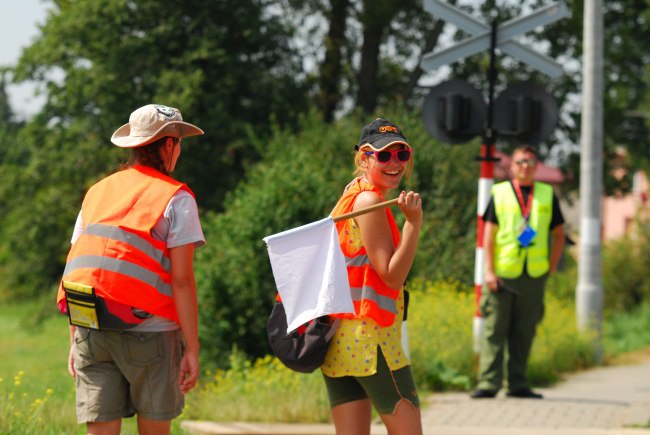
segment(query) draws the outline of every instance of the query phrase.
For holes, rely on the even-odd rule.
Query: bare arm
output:
[[[551,235],[550,258],[549,257],[550,264],[549,275],[553,275],[556,271],[564,249],[565,243],[565,238],[564,225],[559,225],[552,229]]]
[[[68,371],[73,378],[77,377],[76,376],[76,372],[74,366],[74,344],[75,346],[74,334],[76,330],[76,326],[70,324],[69,328],[70,344],[69,356],[68,361]]]
[[[199,374],[199,367],[198,356],[200,346],[198,336],[198,314],[196,288],[193,265],[194,244],[189,244],[169,249],[172,267],[172,293],[179,319],[180,326],[185,340],[185,351],[181,362],[180,375],[180,385],[182,393],[187,393],[196,385]]]
[[[360,216],[356,218],[369,259],[375,270],[384,283],[392,288],[401,288],[404,283],[409,272],[415,255],[418,237],[422,222],[422,203],[418,193],[410,192],[400,194],[398,205],[406,217],[406,221],[403,227],[400,241],[397,247],[394,247],[389,222],[383,209]],[[381,202],[380,196],[372,192],[363,192],[358,196],[354,206],[354,211]]]
[[[498,229],[498,225],[492,222],[486,221],[484,225],[483,244],[485,259],[485,282],[488,288],[493,292],[497,291],[498,285],[498,278],[495,273],[494,258],[495,239]]]

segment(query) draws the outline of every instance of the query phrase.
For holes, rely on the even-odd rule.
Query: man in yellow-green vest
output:
[[[493,398],[502,387],[505,370],[508,397],[541,399],[542,395],[531,390],[526,379],[527,362],[537,326],[543,317],[544,307],[544,291],[546,279],[556,271],[564,246],[565,237],[563,228],[564,220],[559,206],[559,202],[550,185],[534,181],[538,158],[535,150],[527,146],[520,146],[513,152],[511,164],[512,180],[499,183],[492,187],[492,196],[484,215],[485,286],[481,296],[480,307],[485,326],[482,337],[477,389],[471,394],[471,398]]]

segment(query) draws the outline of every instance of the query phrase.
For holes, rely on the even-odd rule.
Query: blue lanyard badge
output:
[[[519,234],[517,238],[518,242],[519,242],[520,246],[525,248],[531,245],[532,242],[537,233],[528,223],[526,219],[522,219],[522,223],[520,225],[519,230]]]

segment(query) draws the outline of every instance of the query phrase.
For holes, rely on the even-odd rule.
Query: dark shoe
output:
[[[478,389],[471,393],[470,397],[474,399],[493,398],[496,396],[497,392],[498,391],[482,389]]]
[[[507,393],[507,397],[517,398],[532,399],[543,399],[543,395],[534,392],[528,388],[524,388],[513,392],[509,392]]]

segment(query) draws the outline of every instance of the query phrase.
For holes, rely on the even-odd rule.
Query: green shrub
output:
[[[543,319],[537,330],[530,356],[528,375],[530,382],[536,385],[543,385],[557,381],[560,373],[572,372],[593,365],[595,360],[594,337],[578,331],[575,313],[575,304],[568,304],[563,300],[559,298],[552,292],[547,291],[545,299],[545,311]]]
[[[249,356],[261,356],[269,352],[265,332],[265,326],[276,290],[263,237],[326,217],[346,183],[351,179],[351,159],[353,144],[350,139],[351,126],[347,128],[344,123],[335,127],[316,122],[315,116],[305,120],[302,132],[296,135],[289,132],[276,132],[272,141],[265,146],[266,159],[251,170],[246,180],[226,200],[226,212],[209,216],[202,222],[208,245],[197,251],[196,272],[200,301],[201,338],[205,356],[215,365],[225,367],[229,363],[228,355],[233,345]]]
[[[434,283],[416,280],[409,283],[410,298],[408,324],[413,371],[417,382],[428,390],[466,389],[470,387],[474,358],[472,347],[472,325],[474,309],[474,295],[457,281],[449,280]]]
[[[604,245],[602,261],[603,269],[603,287],[605,299],[605,306],[607,311],[627,311],[635,309],[644,301],[650,301],[650,276],[648,272],[650,268],[650,224],[640,222],[637,226],[638,231],[631,237],[609,241]]]
[[[635,309],[625,312],[610,312],[603,324],[604,347],[607,357],[614,357],[624,353],[646,348],[650,345],[650,302],[646,301],[645,303]]]

